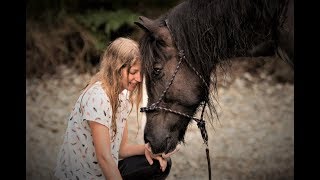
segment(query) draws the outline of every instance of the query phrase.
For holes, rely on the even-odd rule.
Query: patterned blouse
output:
[[[94,121],[103,125],[109,128],[110,139],[114,134],[110,128],[111,126],[111,120],[112,114],[110,102],[105,92],[102,88],[100,82],[97,82],[86,91],[83,92],[79,97],[69,117],[66,132],[64,136],[64,140],[58,155],[57,164],[54,175],[60,179],[72,179],[76,180],[81,179],[105,179],[96,157],[90,128],[88,122],[88,120]],[[113,142],[111,139],[111,152],[114,160],[118,165],[119,151],[120,145],[127,117],[131,109],[131,105],[128,98],[129,94],[127,90],[123,90],[119,96],[119,106],[117,112],[117,133],[115,136]]]

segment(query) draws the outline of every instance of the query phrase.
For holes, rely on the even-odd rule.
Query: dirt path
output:
[[[294,84],[276,84],[271,81],[271,77],[260,73],[260,81],[256,81],[250,74],[246,73],[238,78],[227,80],[230,84],[218,88],[218,95],[219,104],[217,108],[219,116],[219,121],[213,119],[213,127],[207,127],[209,134],[209,142],[213,176],[214,180],[250,180],[263,179],[282,180],[293,179],[294,161]],[[54,76],[43,81],[32,79],[26,80],[27,110],[27,134],[26,138],[27,146],[26,152],[27,158],[27,170],[26,175],[28,180],[53,180],[53,172],[59,147],[66,127],[66,121],[68,114],[76,100],[81,89],[90,77],[89,75],[79,75],[68,69],[62,68],[59,76]],[[180,151],[172,156],[173,166],[168,180],[184,179],[191,180],[207,179],[207,165],[204,145],[196,125],[191,123],[185,138],[186,144],[181,146]],[[132,142],[142,142],[141,133],[135,138],[137,125],[135,120],[131,120],[129,125],[130,129],[130,137]]]

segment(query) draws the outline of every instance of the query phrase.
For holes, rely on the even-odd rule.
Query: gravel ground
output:
[[[217,108],[219,120],[214,119],[211,126],[207,126],[212,170],[214,180],[265,180],[269,179],[276,180],[285,180],[294,179],[294,84],[288,83],[274,83],[271,76],[261,72],[257,78],[246,72],[238,76],[228,76],[218,88],[218,104]],[[27,145],[26,149],[27,161],[26,180],[49,180],[54,179],[53,174],[57,155],[66,128],[67,118],[82,88],[90,77],[89,73],[80,75],[71,70],[61,66],[59,75],[45,77],[41,80],[37,79],[26,79],[26,108],[27,112],[26,116],[27,132],[26,139]],[[186,143],[181,146],[180,151],[172,156],[173,165],[168,180],[174,180],[178,179],[193,180],[208,179],[207,164],[204,145],[199,131],[193,122],[188,129],[185,139]],[[137,122],[133,119],[129,124],[130,142],[142,142],[141,130],[137,133]],[[135,117],[134,110],[130,117]]]

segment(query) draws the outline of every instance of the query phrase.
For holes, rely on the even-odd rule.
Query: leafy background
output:
[[[120,36],[127,36],[137,40],[139,36],[139,29],[132,23],[141,15],[147,16],[153,19],[179,1],[170,0],[120,0],[116,1],[106,0],[47,0],[43,1],[39,0],[27,0],[26,41],[26,73],[27,77],[34,77],[41,78],[43,75],[55,73],[58,66],[63,64],[76,69],[81,73],[87,72],[91,72],[99,62],[99,57],[108,42]]]

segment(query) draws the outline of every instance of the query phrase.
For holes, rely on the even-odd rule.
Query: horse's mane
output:
[[[196,69],[202,70],[205,73],[210,72],[212,65],[224,60],[234,57],[244,56],[248,56],[248,50],[261,43],[270,40],[277,40],[277,29],[281,24],[281,16],[283,15],[286,2],[285,0],[257,0],[253,1],[243,0],[191,0],[182,3],[174,8],[167,16],[172,35],[180,49],[184,50],[186,56],[194,66],[200,66]]]

